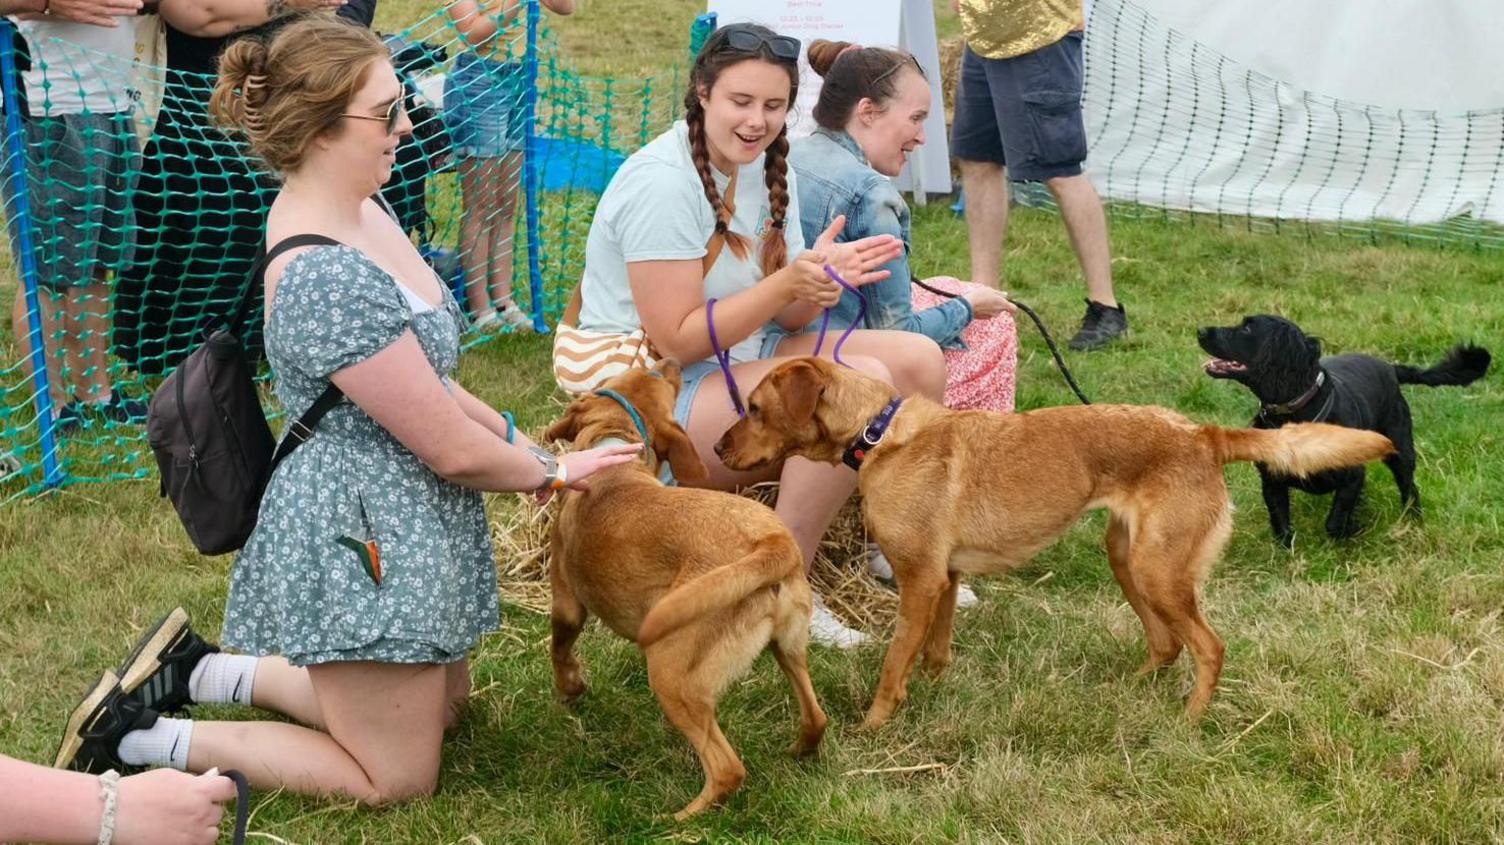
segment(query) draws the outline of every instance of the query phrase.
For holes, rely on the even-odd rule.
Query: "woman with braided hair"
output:
[[[709,485],[725,491],[776,477],[782,482],[776,507],[810,562],[830,521],[856,487],[854,471],[794,458],[766,473],[735,473],[723,466],[711,447],[737,417],[727,382],[713,354],[717,346],[728,352],[733,380],[746,392],[784,358],[814,353],[818,338],[802,329],[840,299],[842,288],[823,271],[828,263],[853,286],[869,285],[889,275],[881,267],[902,253],[902,242],[888,235],[836,243],[844,221],[836,219],[807,246],[801,227],[795,175],[788,166],[787,116],[797,94],[799,42],[758,25],[736,23],[713,32],[694,61],[685,100],[686,118],[630,157],[613,178],[597,208],[587,241],[577,329],[597,335],[644,333],[656,353],[686,362],[676,414],[710,471]],[[939,400],[946,381],[940,348],[926,337],[908,332],[856,331],[842,347],[842,361],[895,384],[905,394],[920,393]],[[815,641],[843,647],[861,643],[866,636],[845,626],[817,600],[810,632]],[[555,349],[555,370],[563,379],[581,359],[561,335]],[[709,299],[716,299],[711,329]],[[821,350],[830,356],[835,336]]]

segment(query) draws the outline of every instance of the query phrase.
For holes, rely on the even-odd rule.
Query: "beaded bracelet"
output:
[[[120,774],[112,769],[99,776],[100,796],[105,804],[101,818],[98,840],[98,845],[110,845],[115,831]]]

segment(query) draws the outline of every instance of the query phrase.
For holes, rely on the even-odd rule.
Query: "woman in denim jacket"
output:
[[[808,241],[820,234],[838,214],[847,217],[840,241],[887,233],[903,240],[905,252],[884,266],[891,274],[886,280],[863,287],[860,294],[846,292],[831,312],[830,327],[843,329],[857,321],[861,295],[867,301],[863,328],[906,330],[926,335],[944,347],[948,371],[946,405],[1008,412],[1013,408],[1016,332],[1012,317],[1014,308],[1002,292],[945,276],[926,280],[928,286],[954,295],[949,297],[910,284],[910,210],[890,178],[901,172],[911,151],[925,141],[923,126],[931,105],[930,88],[917,61],[907,52],[819,40],[808,46],[809,65],[825,79],[813,115],[819,127],[812,136],[793,142],[789,160],[796,171],[801,225]]]

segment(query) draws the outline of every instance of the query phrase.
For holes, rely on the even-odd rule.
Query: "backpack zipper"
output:
[[[211,389],[208,392],[211,403],[216,413],[223,422],[230,435],[228,439],[230,448],[240,465],[244,477],[254,482],[241,443],[241,438],[229,414],[225,412]],[[203,365],[206,370],[209,366],[206,359]]]
[[[186,411],[185,390],[186,372],[180,372],[175,387],[175,395],[179,417],[182,421],[189,444],[188,458],[196,474],[198,468],[198,458],[196,446],[196,441],[188,415]]]

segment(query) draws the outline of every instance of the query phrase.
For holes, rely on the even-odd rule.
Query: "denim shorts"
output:
[[[523,150],[524,69],[521,63],[479,57],[465,52],[457,57],[444,85],[444,121],[450,135],[455,155],[464,158],[498,157]]]
[[[952,154],[960,160],[1005,164],[1013,181],[1042,181],[1058,177],[1079,175],[1088,150],[1082,112],[1082,33],[1072,32],[1056,42],[1026,54],[1005,59],[989,59],[977,55],[969,47],[964,51],[952,126]]]
[[[706,378],[720,372],[720,366],[715,359],[711,358],[684,365],[682,369],[682,382],[674,410],[675,421],[687,429],[695,397]],[[776,356],[778,345],[788,334],[775,326],[770,326],[763,339],[758,356],[759,361]],[[665,460],[660,466],[659,478],[666,483],[673,483],[673,477],[668,464]],[[745,402],[746,394],[754,385],[739,384]]]
[[[54,289],[88,286],[129,261],[133,227],[129,201],[135,173],[139,171],[137,138],[129,114],[82,113],[25,118],[26,169],[32,240],[41,285]],[[17,183],[8,169],[0,176],[0,186],[12,239],[13,255],[19,247],[19,217],[13,213]]]

